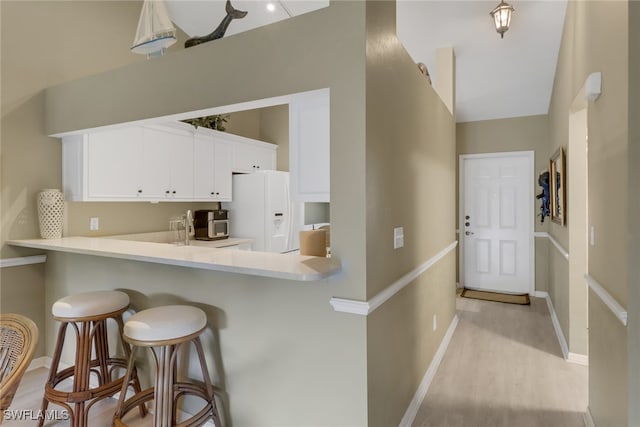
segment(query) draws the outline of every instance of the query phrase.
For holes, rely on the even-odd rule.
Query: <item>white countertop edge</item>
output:
[[[276,254],[251,251],[233,251],[237,258],[252,257],[257,254],[265,254],[265,260],[264,265],[259,267],[246,265],[240,259],[236,265],[222,263],[193,260],[176,257],[160,256],[144,253],[146,248],[152,248],[157,245],[162,245],[163,249],[170,250],[171,245],[160,243],[120,241],[116,239],[103,239],[125,243],[130,249],[117,251],[102,249],[95,249],[73,244],[74,242],[89,243],[93,241],[102,241],[102,238],[80,237],[69,237],[71,238],[53,239],[12,240],[6,242],[10,245],[84,255],[88,255],[169,265],[190,268],[194,268],[290,280],[307,281],[316,281],[325,279],[339,272],[341,268],[336,260],[305,256]],[[303,264],[307,261],[317,261],[324,267],[326,271],[314,271],[309,267],[310,272],[303,272],[269,266],[268,258],[273,256],[282,257],[295,257],[300,260],[295,264]],[[232,251],[224,248],[210,248],[198,246],[190,246],[188,250],[204,251]],[[185,247],[175,247],[178,252]],[[135,253],[136,250],[143,253]],[[242,255],[243,252],[250,255]]]

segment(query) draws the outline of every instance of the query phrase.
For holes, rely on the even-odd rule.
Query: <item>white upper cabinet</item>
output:
[[[216,140],[211,136],[206,135],[206,130],[199,130],[194,137],[194,200],[205,201],[231,201],[232,191],[231,150],[231,146],[224,141]]]
[[[292,199],[305,202],[330,202],[330,98],[329,89],[314,91],[293,95],[289,105],[290,173]]]
[[[121,197],[135,199],[140,196],[138,191],[142,185],[140,170],[140,166],[143,154],[142,135],[141,129],[121,129],[113,131],[96,133],[89,135],[88,154],[90,175],[89,173],[88,197],[93,198],[100,198],[111,199]]]
[[[276,169],[276,145],[207,129],[193,129],[190,125],[176,123],[163,126],[134,126],[67,136],[63,136],[63,186],[66,200],[74,201],[232,201],[232,172],[250,172],[263,169]]]
[[[243,138],[244,140],[235,139],[233,146],[233,161],[232,168],[233,172],[244,173],[249,173],[261,170],[276,170],[276,145]]]
[[[194,177],[193,173],[194,157],[193,136],[189,133],[175,132],[170,130],[151,128],[143,128],[143,153],[142,172],[143,182],[142,186],[143,192],[142,196],[146,199],[161,200],[192,200],[194,195]]]

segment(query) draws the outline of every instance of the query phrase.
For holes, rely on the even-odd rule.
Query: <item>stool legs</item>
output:
[[[118,324],[120,338],[122,336],[123,322],[118,312],[118,316],[99,318],[95,320],[63,322],[60,326],[49,375],[45,388],[45,392],[42,404],[42,414],[47,409],[49,402],[61,406],[69,412],[71,427],[88,427],[88,414],[91,407],[98,401],[111,396],[120,391],[123,384],[124,377],[114,379],[114,370],[118,368],[126,368],[126,359],[116,358],[111,358],[109,354],[106,323],[107,318],[113,318]],[[66,332],[70,324],[76,333],[76,350],[74,366],[58,371]],[[136,392],[140,392],[140,384],[134,369],[124,388],[125,392],[130,384]],[[69,378],[73,378],[72,391],[63,391],[56,389],[59,384]],[[96,375],[98,382],[98,386],[91,389],[90,382],[91,374]],[[126,358],[130,353],[130,346],[121,339]],[[42,427],[45,418],[40,418],[38,425]],[[96,358],[92,360],[92,349]]]
[[[201,342],[198,336],[192,339],[196,349],[204,380],[204,387],[193,383],[176,381],[177,356],[181,347],[185,342],[160,346],[156,349],[150,347],[156,367],[154,387],[145,390],[125,400],[125,393],[121,392],[114,416],[114,426],[126,426],[121,419],[132,408],[153,399],[153,405],[154,427],[170,427],[178,425],[181,427],[200,426],[210,419],[214,421],[216,427],[221,427],[220,420]],[[206,401],[205,405],[199,412],[180,424],[177,423],[176,400],[185,395],[195,395]],[[134,354],[138,347],[134,345],[130,357],[125,382],[127,381],[134,362]]]

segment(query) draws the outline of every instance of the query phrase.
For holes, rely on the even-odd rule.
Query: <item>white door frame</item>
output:
[[[529,236],[529,242],[530,254],[529,258],[530,266],[530,279],[529,294],[533,296],[536,292],[535,287],[535,240],[534,236],[535,226],[534,202],[535,194],[535,167],[534,163],[535,155],[534,151],[525,151],[499,152],[494,153],[472,154],[463,154],[459,155],[459,199],[458,203],[459,225],[458,240],[459,278],[460,284],[463,288],[465,283],[464,260],[464,239],[462,233],[464,221],[464,204],[465,160],[470,159],[513,157],[526,157],[529,161],[530,169],[533,173],[530,179],[530,185],[531,197],[525,198],[529,204],[527,211],[529,214],[527,221],[530,229]]]

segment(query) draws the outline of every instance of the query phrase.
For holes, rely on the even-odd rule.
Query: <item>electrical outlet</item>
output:
[[[90,229],[91,231],[95,231],[99,230],[99,217],[91,217],[90,220]]]
[[[400,248],[404,246],[404,236],[403,227],[398,227],[394,228],[394,249],[396,249]]]
[[[437,316],[435,313],[433,316],[433,324],[432,322],[433,331],[436,331],[437,329]]]
[[[590,244],[591,246],[595,246],[595,227],[596,226],[592,225],[590,227]]]

